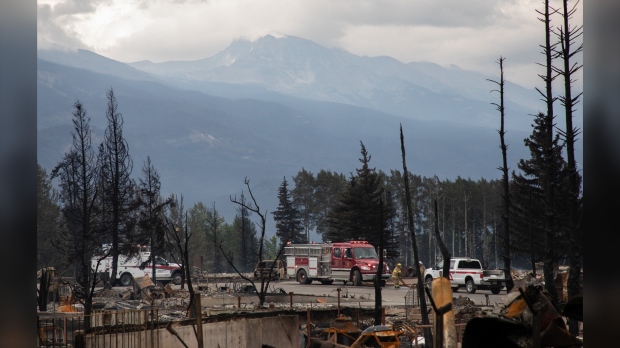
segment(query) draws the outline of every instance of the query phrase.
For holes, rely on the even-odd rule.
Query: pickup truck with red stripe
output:
[[[480,261],[476,259],[464,257],[455,257],[450,259],[449,278],[453,291],[456,292],[460,287],[464,287],[468,293],[475,293],[477,289],[484,290],[489,290],[494,294],[499,294],[502,289],[505,288],[505,279],[503,270],[483,270]],[[443,276],[443,261],[440,261],[436,266],[427,269],[424,274],[424,278],[426,285],[430,288],[432,280]]]

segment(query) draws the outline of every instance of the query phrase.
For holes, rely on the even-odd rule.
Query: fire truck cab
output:
[[[314,280],[319,281],[323,284],[332,284],[336,279],[345,283],[350,282],[357,287],[364,281],[371,281],[375,279],[379,258],[374,247],[366,241],[334,242],[329,242],[321,244],[290,244],[285,247],[284,253],[286,258],[287,276],[295,279],[301,284],[310,284]],[[380,280],[382,287],[390,276],[389,266],[384,262]]]

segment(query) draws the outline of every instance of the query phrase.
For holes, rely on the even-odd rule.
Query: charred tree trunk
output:
[[[504,58],[500,56],[498,63],[500,66],[500,81],[490,81],[499,85],[500,103],[493,103],[500,112],[500,128],[499,132],[500,138],[500,146],[502,153],[502,165],[499,169],[502,171],[503,201],[502,207],[503,209],[502,218],[504,225],[503,248],[504,272],[507,291],[510,291],[514,286],[510,271],[511,269],[510,246],[510,206],[509,181],[507,162],[507,149],[508,147],[505,142],[505,131],[504,127],[505,121],[504,94],[504,85],[503,64]]]
[[[436,239],[444,261],[443,266],[443,276],[449,279],[449,272],[450,264],[449,259],[450,261],[451,256],[448,249],[445,244],[442,237],[440,235],[438,224],[438,215],[437,202],[438,201],[434,200],[434,204],[435,226],[435,233]]]
[[[572,127],[573,107],[577,103],[581,93],[574,97],[572,95],[572,77],[582,66],[574,63],[571,67],[571,58],[583,50],[583,44],[579,45],[577,49],[570,51],[574,40],[582,34],[582,27],[570,28],[569,20],[576,11],[577,2],[573,7],[569,9],[567,0],[563,0],[563,27],[559,31],[561,50],[560,55],[563,61],[563,70],[555,70],[564,77],[564,86],[565,94],[560,99],[565,108],[566,130],[565,136],[566,142],[569,189],[568,207],[569,213],[569,243],[571,252],[569,256],[568,296],[569,300],[581,294],[580,278],[581,272],[581,261],[582,255],[579,231],[580,227],[579,204],[580,181],[577,173],[574,150],[575,137],[578,132]],[[578,335],[579,331],[577,320],[569,319],[569,329],[572,335]]]
[[[423,325],[429,325],[430,321],[429,320],[425,296],[423,276],[420,274],[419,257],[414,230],[413,213],[411,206],[411,196],[409,187],[408,174],[405,157],[404,139],[401,124],[400,129],[400,136],[404,179],[406,199],[408,215],[408,224],[411,235],[412,248],[414,255],[414,262],[416,266],[417,278],[417,291],[420,302],[420,305]],[[425,328],[424,331],[425,342],[429,343],[429,348],[432,348],[432,332],[430,328]]]
[[[542,185],[545,193],[545,249],[543,271],[546,291],[552,296],[552,302],[556,307],[558,303],[558,297],[557,290],[554,283],[554,272],[556,260],[555,251],[554,211],[553,172],[552,167],[553,159],[553,123],[554,117],[553,104],[556,99],[552,93],[552,82],[555,78],[553,74],[552,57],[553,49],[555,45],[551,45],[550,10],[549,0],[545,0],[544,5],[545,6],[544,13],[536,11],[544,17],[540,20],[545,24],[545,45],[542,46],[546,61],[543,65],[546,69],[546,74],[541,76],[545,84],[545,91],[544,93],[537,89],[546,103],[547,109],[547,125],[544,149],[545,166],[544,171],[545,173]]]
[[[375,292],[375,302],[374,321],[374,325],[382,325],[382,307],[381,284],[383,268],[384,232],[384,223],[383,202],[383,198],[380,201],[380,220],[381,224],[379,244],[379,262],[376,273],[375,278],[374,284]]]

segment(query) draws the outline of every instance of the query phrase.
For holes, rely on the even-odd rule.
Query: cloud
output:
[[[37,47],[40,49],[70,49],[74,50],[80,48],[87,48],[76,35],[72,28],[71,24],[66,21],[62,16],[58,16],[50,5],[46,4],[42,4],[37,6]]]
[[[146,60],[157,62],[172,60],[194,60],[209,57],[224,49],[235,39],[242,37],[254,40],[267,34],[296,36],[308,39],[327,47],[340,47],[354,54],[371,56],[388,55],[404,62],[419,61],[432,61],[443,65],[454,64],[467,69],[482,69],[488,72],[496,68],[495,60],[502,54],[515,66],[535,65],[542,60],[539,46],[544,40],[542,23],[538,19],[537,9],[542,9],[543,4],[537,0],[467,0],[422,1],[400,0],[385,1],[367,0],[260,0],[124,0],[74,1],[46,0],[54,6],[39,5],[39,48],[50,44],[84,48],[123,62]],[[582,23],[582,8],[581,4],[574,18],[575,26]]]

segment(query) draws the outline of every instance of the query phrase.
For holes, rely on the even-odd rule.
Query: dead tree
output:
[[[577,172],[574,151],[575,137],[579,134],[579,130],[574,128],[572,123],[574,107],[577,104],[582,92],[573,97],[572,92],[573,75],[583,66],[570,61],[575,55],[583,51],[583,43],[574,48],[574,41],[583,34],[582,26],[570,27],[569,20],[576,11],[577,2],[569,9],[568,0],[563,0],[563,9],[561,13],[564,26],[557,29],[561,50],[557,53],[562,60],[563,69],[554,68],[554,71],[564,77],[564,96],[559,98],[565,109],[566,131],[563,135],[566,141],[566,149],[569,180],[569,200],[568,204],[569,216],[569,231],[570,249],[569,260],[568,295],[569,299],[581,295],[580,285],[581,263],[582,255],[580,225],[580,197],[581,180]],[[577,335],[579,330],[577,321],[570,319],[569,324],[571,334]]]
[[[222,245],[224,243],[220,243],[219,248],[228,264],[230,265],[241,278],[249,282],[256,291],[259,301],[260,307],[264,304],[269,284],[271,280],[271,273],[274,265],[281,256],[288,241],[291,239],[292,235],[290,235],[284,240],[282,240],[281,245],[271,266],[269,274],[267,277],[259,276],[260,282],[260,291],[256,286],[255,282],[250,278],[248,277],[235,266],[232,253],[225,251]],[[249,180],[247,177],[243,180],[253,201],[249,203],[244,200],[239,201],[236,197],[230,197],[231,202],[239,205],[244,208],[257,214],[260,219],[260,225],[261,235],[259,241],[259,255],[258,253],[259,262],[263,260],[263,252],[265,240],[266,224],[265,214],[261,212],[259,207],[249,185]]]
[[[438,220],[438,213],[437,202],[435,198],[434,202],[434,206],[435,226],[434,230],[437,242],[441,251],[443,260],[444,260],[443,265],[443,276],[449,279],[449,275],[450,263],[451,256],[448,249],[445,244],[441,236],[439,231]]]
[[[384,259],[383,261],[384,239],[384,218],[383,203],[383,199],[380,199],[380,219],[381,227],[380,231],[379,248],[379,262],[375,276],[374,286],[375,290],[375,302],[374,321],[374,325],[381,325],[382,321],[382,303],[381,290],[383,267]]]
[[[544,13],[538,10],[536,11],[543,17],[538,19],[545,24],[545,46],[541,45],[545,59],[545,63],[540,65],[545,68],[545,75],[539,75],[545,84],[545,91],[543,92],[536,87],[547,107],[547,114],[545,144],[543,151],[545,155],[546,163],[542,164],[545,166],[545,173],[542,184],[543,190],[545,193],[545,250],[543,268],[545,287],[548,292],[553,298],[553,304],[557,306],[558,293],[554,283],[554,272],[557,261],[555,246],[556,229],[555,226],[555,211],[553,181],[553,141],[554,113],[553,104],[558,98],[553,96],[552,89],[552,82],[557,76],[553,70],[552,61],[557,43],[551,44],[551,15],[556,13],[557,9],[552,9],[549,4],[549,0],[545,0],[544,5]]]
[[[168,217],[164,215],[165,223],[165,230],[168,241],[176,248],[176,252],[180,255],[181,261],[180,263],[183,270],[184,280],[187,284],[188,291],[190,296],[190,303],[188,307],[188,311],[193,307],[194,295],[194,291],[191,278],[191,270],[189,266],[189,259],[190,247],[189,242],[192,236],[192,232],[188,230],[187,219],[187,212],[185,212],[185,226],[178,227],[183,223],[177,223],[168,219]],[[181,196],[180,213],[182,219],[183,213],[183,196]],[[150,261],[155,263],[155,260]]]
[[[430,321],[429,320],[425,296],[423,275],[421,275],[419,261],[419,253],[417,247],[414,229],[413,215],[414,213],[411,206],[411,196],[409,187],[408,174],[405,157],[404,137],[402,130],[402,123],[400,126],[400,136],[402,157],[404,182],[408,215],[408,225],[411,237],[412,248],[414,255],[414,262],[418,279],[417,286],[417,291],[420,302],[422,321],[422,325],[429,325]],[[432,348],[432,332],[430,328],[425,328],[424,331],[425,342],[428,342],[430,348]]]
[[[503,209],[502,219],[504,224],[503,247],[504,272],[507,291],[510,291],[514,285],[510,271],[511,267],[510,248],[510,206],[509,181],[508,173],[509,169],[507,163],[507,150],[508,146],[505,142],[505,131],[504,127],[505,121],[504,94],[504,85],[503,64],[504,58],[500,56],[498,63],[500,67],[500,82],[487,79],[488,81],[496,83],[499,87],[499,90],[491,90],[499,92],[500,96],[500,103],[491,103],[495,105],[500,113],[500,129],[498,132],[500,136],[500,148],[502,152],[502,166],[498,168],[502,171],[502,181],[503,191],[502,195],[503,201],[502,205]]]

